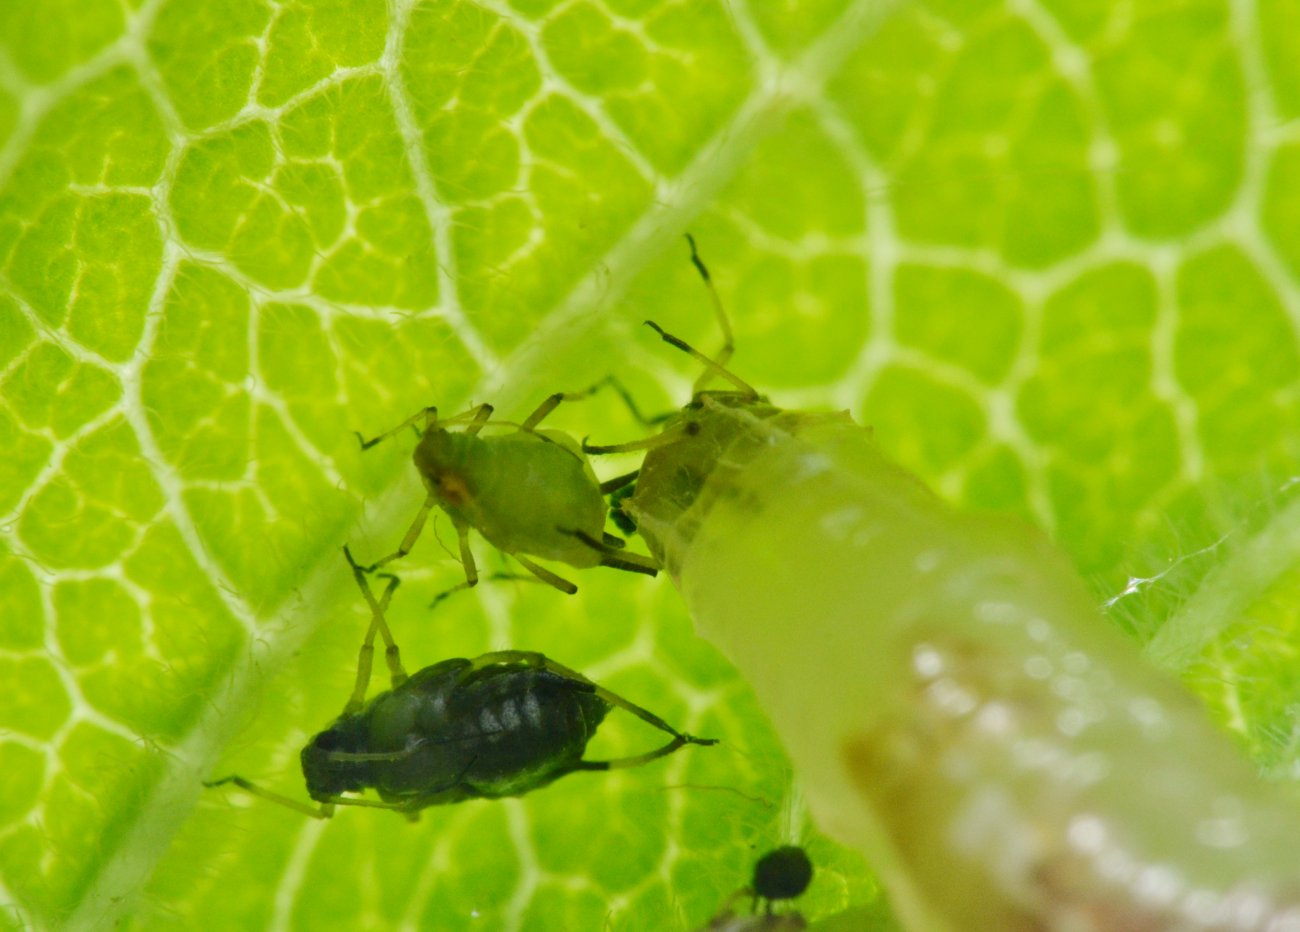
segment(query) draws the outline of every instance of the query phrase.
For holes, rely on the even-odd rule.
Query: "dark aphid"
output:
[[[576,585],[535,563],[530,557],[562,562],[580,568],[602,565],[655,576],[658,566],[645,556],[623,552],[623,539],[605,533],[606,495],[636,478],[634,474],[599,483],[575,440],[562,432],[536,428],[563,401],[586,396],[610,380],[582,393],[554,393],[520,424],[490,420],[493,408],[485,404],[449,418],[439,419],[436,408],[428,408],[389,431],[360,443],[365,450],[411,425],[419,427],[422,435],[412,457],[427,489],[427,497],[396,550],[366,567],[369,572],[409,553],[419,537],[434,505],[448,514],[458,535],[460,558],[466,573],[465,588],[477,585],[478,571],[467,537],[472,528],[503,552],[511,555],[538,578],[567,593],[576,592]],[[485,427],[514,426],[510,433],[493,436],[482,435]]]
[[[802,915],[794,911],[777,914],[773,913],[773,901],[797,898],[806,890],[812,880],[813,866],[805,851],[799,846],[781,846],[763,855],[755,864],[751,886],[740,889],[730,897],[722,910],[704,929],[710,932],[786,932],[805,929],[808,925]],[[750,916],[738,916],[734,911],[735,900],[750,896],[753,900]],[[759,914],[758,905],[760,900],[765,902],[765,909]]]
[[[755,864],[752,884],[754,895],[757,899],[766,901],[769,913],[773,901],[795,898],[803,894],[811,882],[813,871],[813,866],[806,852],[800,846],[789,845],[776,848],[761,857]]]
[[[688,744],[711,745],[717,741],[680,733],[654,714],[535,651],[498,651],[472,659],[448,659],[407,676],[383,615],[398,582],[392,576],[379,602],[374,599],[362,569],[352,562],[354,574],[373,612],[360,653],[356,686],[340,717],[330,727],[313,737],[300,756],[309,795],[319,806],[308,805],[261,788],[237,775],[213,781],[206,786],[232,784],[316,818],[330,818],[339,804],[394,809],[414,819],[422,808],[476,798],[519,796],[575,771],[629,768],[660,758]],[[642,754],[610,760],[585,760],[582,754],[612,707],[622,708],[673,737],[667,744]],[[365,701],[376,635],[383,637],[393,687]],[[379,800],[348,797],[373,788]]]

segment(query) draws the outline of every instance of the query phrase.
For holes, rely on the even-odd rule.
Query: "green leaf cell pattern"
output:
[[[1300,199],[1300,12],[1291,0],[1127,2],[968,0],[392,0],[53,0],[0,7],[0,648],[0,927],[245,927],[596,928],[697,929],[746,878],[756,849],[803,839],[822,870],[800,908],[814,919],[852,908],[883,909],[870,866],[808,826],[797,782],[749,687],[699,638],[668,586],[599,570],[581,574],[576,598],[500,584],[427,611],[432,596],[461,578],[444,521],[405,560],[391,619],[410,667],[507,647],[541,650],[720,744],[629,773],[575,775],[522,799],[430,809],[419,824],[355,809],[326,824],[200,782],[231,771],[300,798],[297,749],[336,714],[350,687],[365,614],[337,549],[345,542],[376,556],[393,548],[420,498],[407,435],[362,454],[356,443],[435,403],[447,415],[488,400],[517,420],[553,391],[582,389],[616,372],[648,412],[681,405],[694,366],[637,326],[649,317],[711,351],[720,336],[679,236],[693,231],[737,329],[736,369],[787,407],[846,406],[907,466],[962,505],[1020,515],[1048,529],[1093,584],[1110,620],[1138,637],[1193,645],[1178,669],[1264,770],[1289,780],[1296,768],[1296,558],[1285,547],[1256,579],[1251,546],[1300,539],[1291,485],[1300,451]],[[621,439],[639,430],[616,400],[597,396],[554,415],[573,435]],[[631,753],[653,738],[612,716],[592,755]],[[1235,611],[1207,625],[1201,606],[1227,591]],[[512,569],[480,548],[485,572]]]

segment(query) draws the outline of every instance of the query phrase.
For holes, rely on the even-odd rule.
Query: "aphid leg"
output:
[[[601,771],[636,767],[672,753],[684,746],[691,743],[708,745],[717,743],[715,739],[701,740],[688,735],[680,735],[658,749],[638,755],[601,761],[593,761],[583,760],[578,762],[574,769],[581,770],[597,770]]]
[[[332,762],[372,762],[381,761],[390,762],[406,759],[416,752],[421,746],[421,742],[416,742],[408,746],[394,751],[374,752],[358,752],[328,751],[325,755],[326,759]]]
[[[600,565],[653,576],[657,576],[660,566],[650,558],[634,553],[625,552],[580,530],[557,528],[560,532],[574,537],[601,554]]]
[[[331,807],[338,806],[353,806],[400,811],[404,811],[404,803],[390,803],[379,800],[334,796],[328,804],[322,804],[322,807],[327,806]],[[407,813],[409,819],[411,814]]]
[[[650,558],[634,553],[628,553],[624,555],[616,556],[607,554],[602,557],[599,565],[650,576],[656,577],[661,567]]]
[[[543,584],[542,580],[531,575],[527,576],[519,574],[499,572],[481,578],[482,580],[495,581],[511,581],[538,584]],[[438,593],[429,604],[428,608],[433,609],[443,601],[455,593],[471,588],[468,583],[463,582]]]
[[[422,504],[415,518],[403,538],[398,549],[364,568],[364,572],[371,573],[380,567],[394,560],[400,559],[410,552],[421,534],[429,513],[438,500],[431,493]]]
[[[476,562],[469,544],[469,537],[470,525],[452,520],[457,532],[460,557],[461,562],[466,575],[466,581],[451,587],[435,596],[428,607],[433,608],[446,598],[457,592],[463,591],[477,586],[479,579]],[[510,574],[498,574],[488,578],[525,578],[511,576]]]
[[[756,399],[760,397],[759,393],[749,384],[716,361],[705,355],[681,339],[665,331],[655,322],[648,320],[644,323],[655,330],[664,341],[690,355],[706,367],[706,371],[701,378],[701,382],[716,376],[730,382],[742,392]]]
[[[479,578],[475,558],[469,544],[469,536],[470,526],[463,521],[452,520],[458,537],[458,545],[462,564],[466,577],[465,588],[471,588],[477,585]]]
[[[590,394],[590,389],[584,392],[570,393],[559,392],[551,395],[519,425],[521,430],[531,431],[563,401],[568,400],[575,400]]]
[[[251,794],[294,810],[315,819],[329,819],[334,813],[333,803],[323,803],[315,807],[275,792],[263,788],[237,775],[231,775],[212,781],[204,781],[203,786],[207,788],[214,788],[228,784],[232,784]]]
[[[685,234],[691,251],[691,260],[709,292],[724,340],[723,346],[714,359],[718,367],[726,367],[734,351],[734,336],[729,319],[709,272],[699,255],[695,240],[691,234]],[[710,370],[701,375],[694,386],[694,393],[697,394],[704,389],[715,373]]]
[[[627,541],[623,538],[606,532],[602,532],[602,543],[606,548],[610,548],[618,550],[624,549]]]
[[[676,442],[686,436],[686,432],[682,427],[678,426],[666,430],[658,434],[639,440],[621,444],[607,445],[590,445],[585,437],[580,447],[583,453],[594,455],[599,455],[632,452],[647,451]]]
[[[672,417],[676,412],[670,411],[648,416],[642,413],[630,392],[614,375],[610,375],[592,387],[589,391],[594,391],[602,387],[608,386],[616,393],[635,420],[643,426],[648,427],[655,427]]]
[[[605,481],[600,484],[599,489],[602,496],[608,495],[636,481],[641,471],[638,469],[633,471]]]
[[[470,417],[470,422],[463,432],[468,435],[475,435],[480,431],[490,418],[494,409],[492,405],[484,403],[465,413]]]
[[[385,659],[390,673],[392,688],[396,688],[408,679],[401,662],[399,649],[386,622],[385,612],[400,581],[396,576],[387,576],[388,583],[380,600],[376,602],[364,572],[351,555],[349,549],[344,546],[344,555],[352,569],[354,577],[371,610],[371,621],[359,652],[357,675],[354,690],[343,711],[344,715],[357,711],[363,706],[371,675],[376,633],[381,636],[386,646]]]
[[[423,409],[393,428],[367,440],[358,432],[354,431],[354,435],[358,438],[362,450],[366,450],[396,434],[408,427],[422,423],[424,427],[437,422],[437,408],[431,406]]]
[[[718,739],[700,738],[678,731],[657,715],[597,684],[595,690],[597,695],[605,701],[630,713],[659,729],[674,736],[673,749],[684,744],[697,744],[703,746],[710,746],[718,744]],[[654,752],[651,758],[671,752],[662,748],[659,752]]]
[[[656,728],[674,736],[674,741],[657,750],[644,755],[604,762],[584,762],[582,769],[607,769],[631,766],[665,755],[686,744],[709,746],[717,744],[719,739],[699,738],[676,730],[664,720],[650,711],[595,683],[580,673],[536,652],[520,651],[501,651],[492,655],[494,662],[517,662],[543,669],[569,680],[588,685],[596,695],[610,705],[623,709]]]
[[[521,554],[516,553],[511,555],[522,565],[542,581],[567,594],[573,594],[577,592],[578,586],[537,564]]]

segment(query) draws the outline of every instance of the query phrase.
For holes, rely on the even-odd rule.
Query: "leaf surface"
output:
[[[724,739],[637,771],[576,775],[522,799],[430,809],[416,826],[385,813],[344,811],[328,824],[200,782],[231,771],[301,799],[297,749],[337,714],[351,687],[365,612],[337,549],[350,541],[365,559],[392,550],[421,501],[406,434],[362,455],[352,432],[380,433],[430,403],[449,414],[484,400],[518,420],[554,390],[577,391],[616,372],[646,411],[669,410],[685,401],[693,367],[635,324],[648,317],[708,350],[719,341],[708,299],[678,237],[694,232],[739,335],[734,368],[788,407],[847,406],[904,463],[963,506],[1018,513],[1048,530],[1091,581],[1109,616],[1189,681],[1264,770],[1284,777],[1296,767],[1297,512],[1288,483],[1296,467],[1300,150],[1289,128],[1300,107],[1296,14],[1285,1],[1176,0],[1162,5],[916,1],[886,20],[888,4],[502,0],[54,1],[0,9],[0,668],[0,894],[10,926],[471,928],[696,928],[746,879],[756,849],[805,838],[822,870],[801,908],[812,917],[879,906],[868,866],[809,829],[787,762],[745,683],[692,630],[669,586],[604,570],[575,573],[582,591],[571,600],[529,584],[488,584],[429,613],[427,601],[462,577],[431,531],[404,563],[391,618],[409,667],[510,647],[541,650],[693,732]],[[547,425],[615,442],[641,430],[609,393],[563,407]],[[612,717],[593,753],[633,753],[657,737]],[[475,541],[485,572],[513,568]]]

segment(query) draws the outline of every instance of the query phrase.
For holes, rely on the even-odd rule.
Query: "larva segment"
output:
[[[910,927],[930,929],[1177,930],[1300,930],[1300,805],[1281,788],[1264,784],[1182,687],[1144,664],[1135,646],[1107,627],[1070,566],[1038,532],[1016,521],[957,513],[879,453],[868,432],[841,417],[759,412],[718,405],[699,413],[699,435],[732,438],[693,470],[706,477],[684,498],[678,471],[643,471],[632,505],[639,525],[672,573],[702,634],[718,644],[754,684],[799,769],[819,825],[868,854]],[[671,463],[672,449],[654,450]]]

